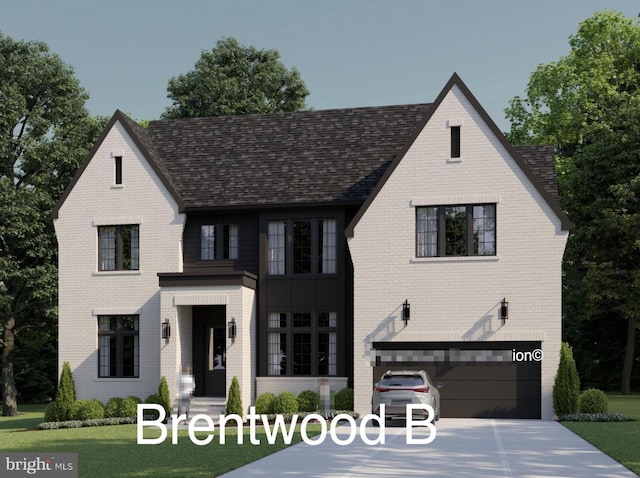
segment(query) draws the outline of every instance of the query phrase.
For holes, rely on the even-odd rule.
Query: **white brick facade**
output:
[[[161,375],[160,346],[160,295],[157,272],[180,271],[182,267],[181,241],[185,217],[179,210],[174,200],[120,123],[116,122],[87,165],[85,170],[64,201],[54,222],[59,245],[59,368],[66,361],[70,362],[75,382],[78,399],[96,398],[105,401],[114,396],[136,395],[143,399],[157,391]],[[139,314],[139,378],[98,378],[98,315],[114,315],[119,314]],[[139,224],[140,245],[140,271],[98,271],[98,225]],[[123,185],[115,185],[114,156],[123,156]]]
[[[422,131],[355,226],[349,245],[354,267],[354,383],[356,412],[369,413],[372,386],[372,343],[376,341],[541,341],[544,358],[542,362],[542,419],[552,419],[551,391],[558,361],[561,338],[561,261],[567,237],[559,219],[460,89],[455,85],[445,97]],[[497,257],[416,258],[416,206],[489,203],[496,203],[497,219]],[[450,125],[461,125],[461,160],[450,160]],[[406,298],[411,306],[411,319],[406,329],[401,318],[401,305]],[[503,297],[509,301],[509,319],[504,325],[499,317],[499,304]]]

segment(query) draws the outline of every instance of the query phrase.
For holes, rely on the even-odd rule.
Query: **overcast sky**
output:
[[[92,114],[110,116],[118,108],[138,119],[157,119],[169,104],[166,90],[168,78],[191,70],[203,50],[210,50],[221,37],[234,37],[242,44],[279,51],[285,66],[298,68],[311,93],[306,103],[316,109],[428,102],[433,101],[453,72],[457,72],[501,129],[509,129],[503,110],[514,95],[522,95],[530,75],[538,64],[554,61],[568,52],[568,36],[575,33],[580,22],[599,10],[613,10],[635,19],[640,12],[638,0],[421,0],[108,0],[3,0],[0,10],[0,32],[17,40],[42,40],[71,67],[90,96],[88,107]]]

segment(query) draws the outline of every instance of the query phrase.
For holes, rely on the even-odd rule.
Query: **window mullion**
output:
[[[438,206],[438,233],[437,256],[441,257],[445,255],[446,251],[446,217],[445,213],[446,209],[444,206]]]

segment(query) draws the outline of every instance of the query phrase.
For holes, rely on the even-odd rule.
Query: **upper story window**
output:
[[[496,204],[485,204],[483,205],[464,205],[420,207],[416,208],[416,239],[417,249],[416,253],[418,257],[467,256],[496,256]]]
[[[98,226],[98,235],[99,249],[98,256],[99,270],[104,271],[127,270],[139,270],[139,225],[119,225],[115,226]]]
[[[233,224],[229,225],[215,224],[217,225],[205,225],[201,226],[201,260],[205,261],[209,261],[227,259],[238,259],[238,226]]]
[[[269,275],[283,275],[287,273],[298,274],[332,274],[337,272],[337,221],[333,219],[303,219],[305,220],[269,221],[267,229],[267,269]]]
[[[115,184],[118,185],[122,185],[122,156],[115,156]]]
[[[451,136],[451,153],[450,158],[461,158],[461,126],[450,126]]]

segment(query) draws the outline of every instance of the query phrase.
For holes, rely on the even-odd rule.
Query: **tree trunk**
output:
[[[17,391],[14,378],[13,369],[13,352],[15,348],[15,337],[13,328],[15,324],[14,318],[11,318],[5,322],[3,336],[4,346],[2,352],[2,357],[1,364],[2,368],[3,394],[3,416],[18,416],[17,403]]]
[[[622,376],[621,392],[626,395],[631,393],[631,383],[632,371],[635,355],[635,344],[636,322],[633,318],[629,318],[628,321],[627,342],[626,346]]]

